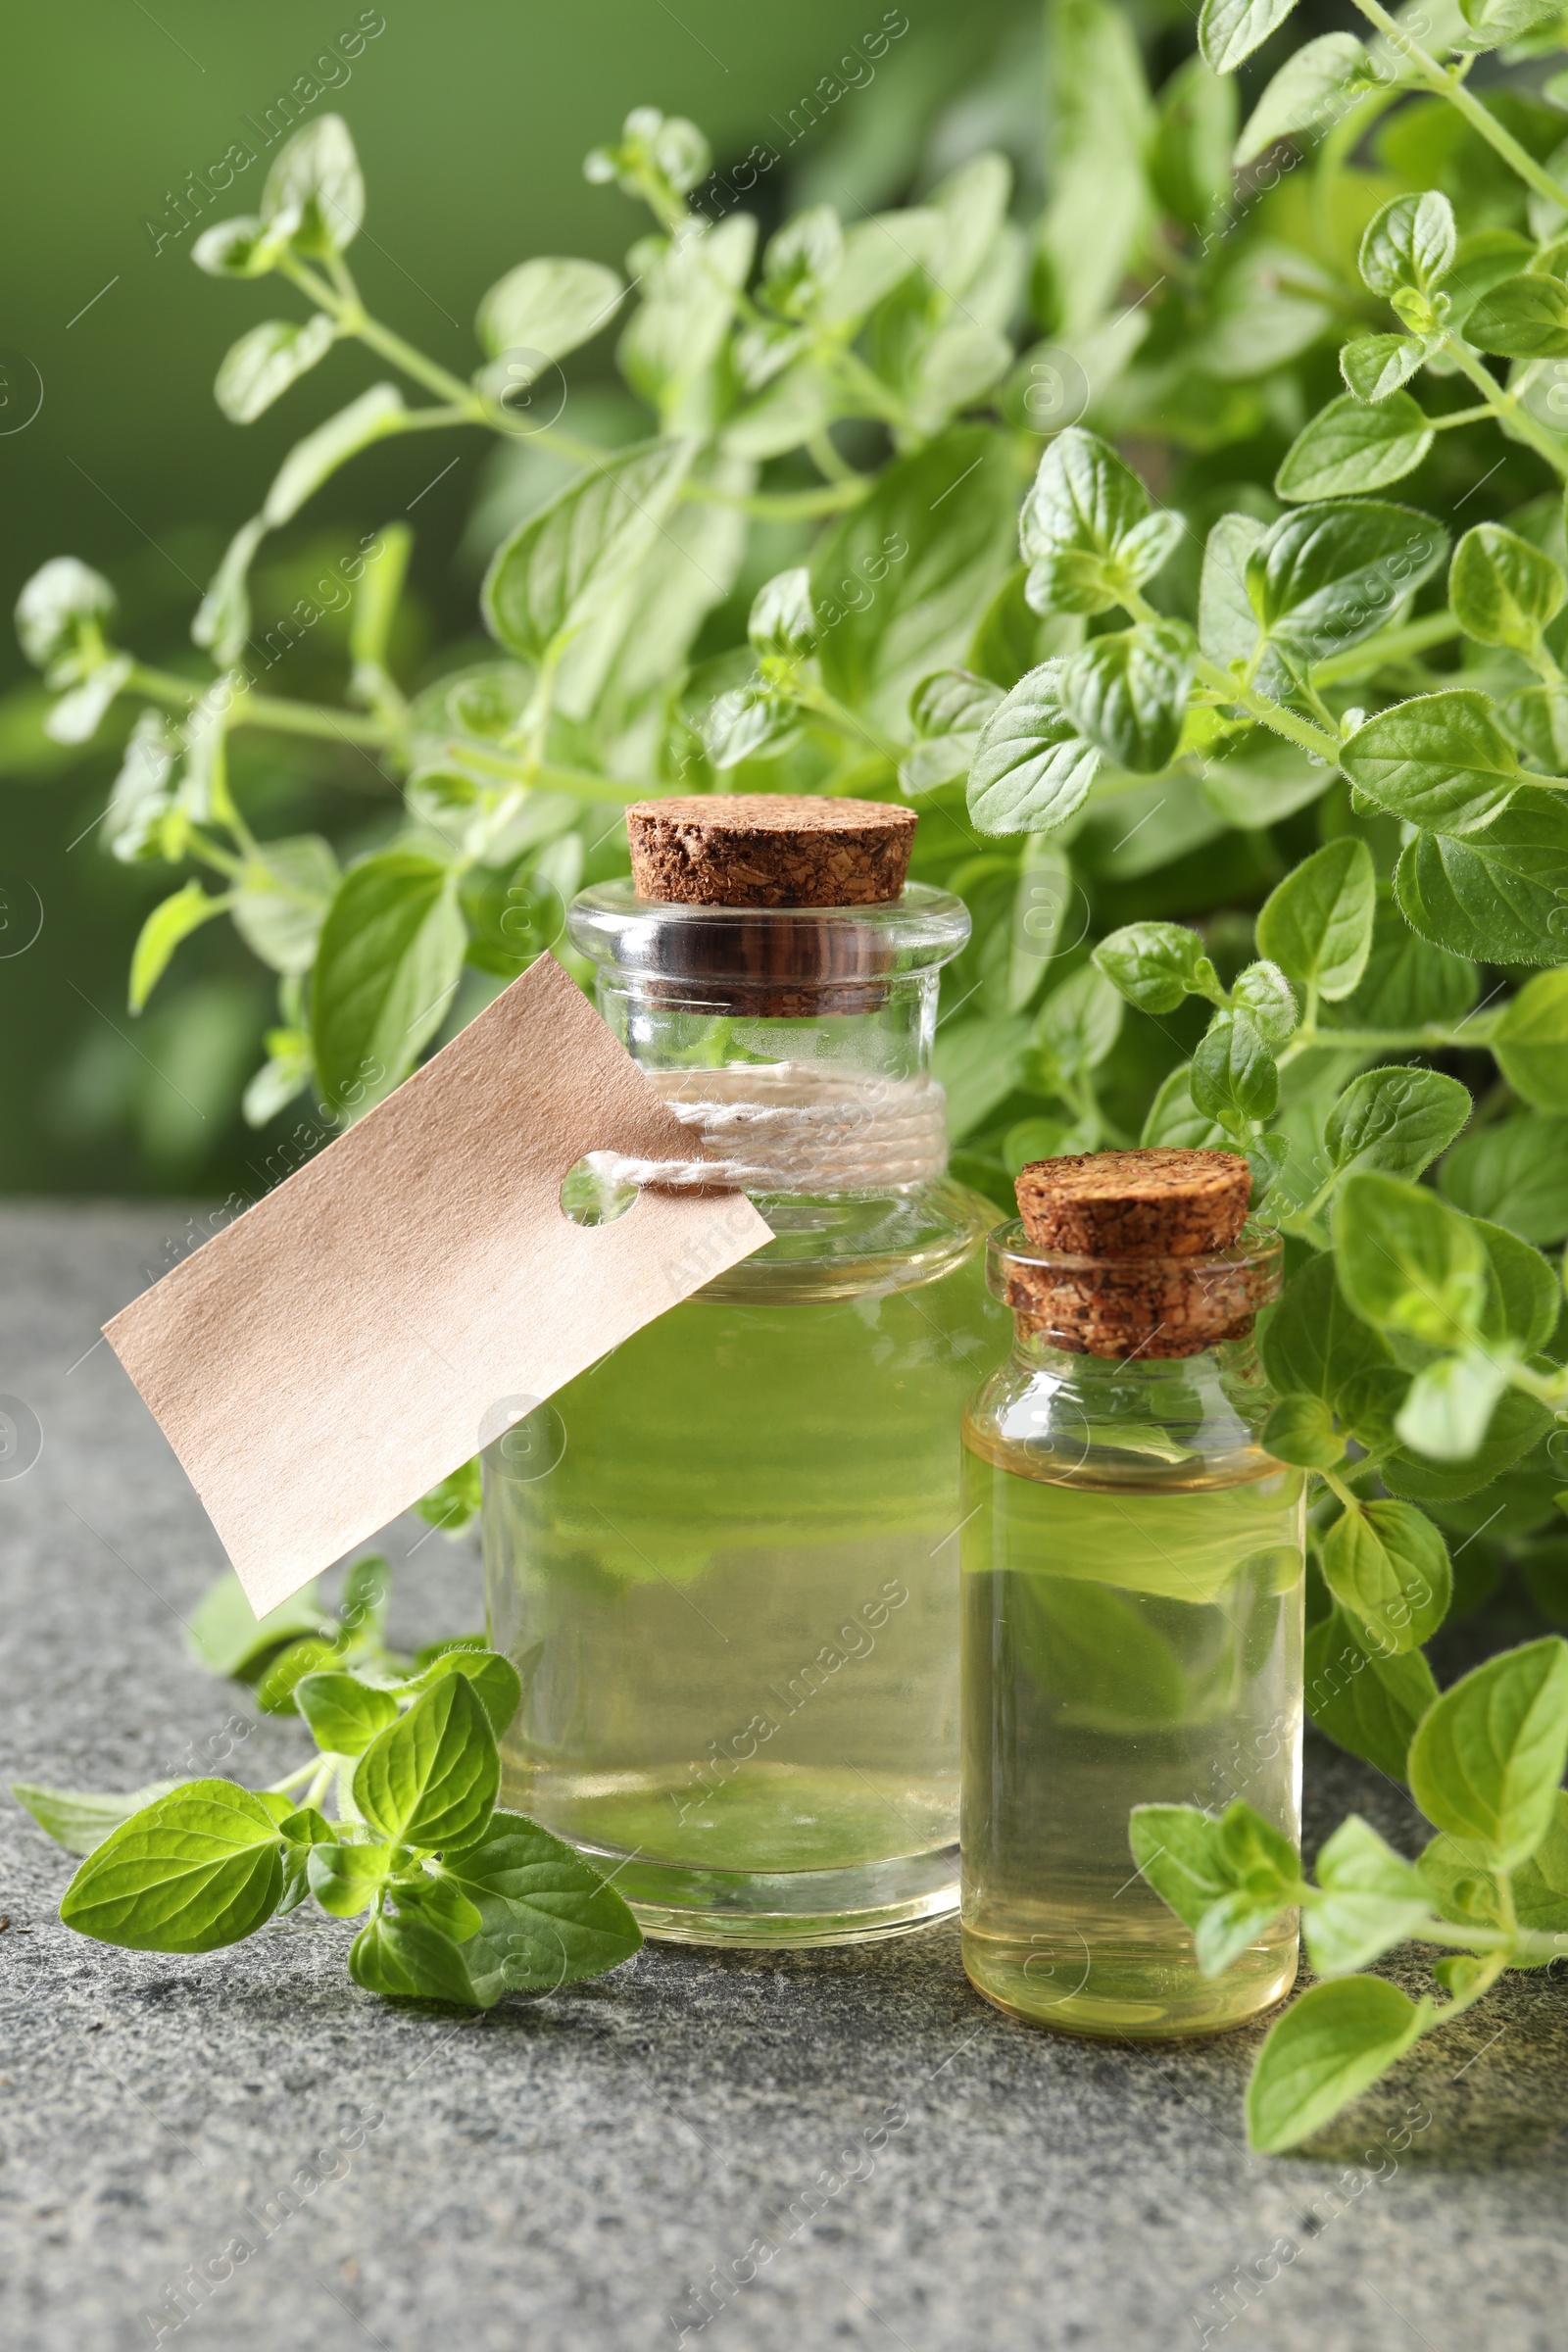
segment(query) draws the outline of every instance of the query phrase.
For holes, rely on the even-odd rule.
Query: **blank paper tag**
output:
[[[622,1341],[771,1239],[770,1228],[743,1195],[642,1194],[626,1214],[596,1228],[572,1224],[559,1205],[563,1176],[592,1149],[654,1157],[691,1157],[694,1143],[559,963],[547,954],[384,1102],[105,1326],[106,1335],[172,1444],[260,1616],[370,1536],[510,1425]]]

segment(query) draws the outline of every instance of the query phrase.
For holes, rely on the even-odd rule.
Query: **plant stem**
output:
[[[856,469],[843,459],[832,442],[829,433],[825,427],[808,437],[805,447],[826,481],[840,484],[857,479]]]
[[[1243,710],[1279,734],[1322,760],[1330,768],[1339,764],[1340,737],[1278,704],[1204,656],[1199,655],[1195,662],[1195,679],[1233,707]],[[1124,609],[1139,622],[1152,622],[1161,617],[1137,590],[1118,591]],[[1267,646],[1261,639],[1252,659],[1255,666]]]
[[[894,743],[859,714],[853,712],[822,687],[802,690],[798,697],[801,704],[842,734],[869,746],[896,767],[904,755],[902,747]]]
[[[366,311],[357,294],[347,299],[296,261],[279,265],[287,276],[333,318],[343,333],[353,336],[448,404],[456,414],[440,416],[440,422],[470,422],[483,425],[505,437],[535,439],[577,463],[602,466],[609,452],[552,427],[513,427],[501,403],[488,401],[469,385]]]
[[[1331,656],[1316,664],[1311,675],[1319,688],[1373,675],[1377,669],[1456,638],[1464,633],[1451,612],[1446,610],[1421,616],[1374,635],[1361,645]]]
[[[361,747],[377,748],[389,742],[391,730],[378,718],[255,693],[247,689],[237,694],[226,723],[230,727],[251,725],[292,733],[344,740]],[[184,711],[192,708],[205,690],[196,683],[138,662],[127,679],[127,686],[166,707]]]
[[[686,482],[680,494],[684,500],[734,507],[760,518],[783,520],[840,512],[863,501],[873,484],[873,477],[852,473],[848,477],[799,491],[761,492],[729,491],[705,482]]]
[[[481,751],[467,742],[447,746],[452,757],[501,782],[571,794],[600,803],[628,805],[650,797],[646,786],[628,784],[606,776],[549,764],[536,765]]]
[[[1434,1052],[1454,1047],[1484,1046],[1488,1042],[1494,1022],[1481,1015],[1470,1015],[1461,1023],[1452,1026],[1436,1024],[1404,1029],[1323,1028],[1305,1020],[1277,1056],[1281,1068],[1310,1050],[1326,1050],[1364,1054],[1380,1052]]]
[[[1338,764],[1340,738],[1245,684],[1207,658],[1200,655],[1194,667],[1198,680],[1233,706],[1243,710],[1280,735],[1322,760],[1331,768]]]
[[[854,351],[846,348],[836,353],[837,366],[847,385],[857,393],[869,414],[892,425],[908,425],[909,419],[906,406]]]
[[[1471,128],[1496,152],[1528,186],[1560,209],[1568,212],[1568,194],[1464,85],[1403,30],[1377,0],[1353,0],[1360,13],[1384,34],[1396,51],[1405,57],[1416,74],[1428,88],[1453,106]]]
[[[1347,1510],[1360,1510],[1360,1500],[1348,1486],[1339,1472],[1333,1469],[1324,1469],[1319,1472],[1327,1486]]]
[[[1560,477],[1568,477],[1568,448],[1527,412],[1517,395],[1498,384],[1479,357],[1460,337],[1450,332],[1443,338],[1443,348],[1483,394],[1486,404],[1501,426],[1511,437],[1533,448]]]

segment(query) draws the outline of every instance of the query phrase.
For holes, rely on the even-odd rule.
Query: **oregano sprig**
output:
[[[1130,1844],[1141,1875],[1194,1933],[1200,1968],[1216,1976],[1282,1914],[1299,1909],[1307,1954],[1320,1982],[1292,2004],[1270,2030],[1248,2088],[1248,2132],[1254,2148],[1277,2154],[1310,2137],[1403,2057],[1419,2037],[1451,2025],[1510,1969],[1538,1969],[1568,1954],[1568,1796],[1560,1787],[1568,1750],[1568,1643],[1553,1637],[1500,1655],[1464,1677],[1426,1710],[1410,1747],[1410,1788],[1435,1833],[1414,1864],[1401,1857],[1365,1822],[1353,1814],[1326,1840],[1312,1881],[1303,1879],[1290,1843],[1240,1800],[1216,1817],[1187,1806],[1141,1805],[1131,1816]],[[1407,1942],[1434,1948],[1437,1993],[1414,2001],[1390,1981],[1358,1972]]]
[[[115,1800],[20,1786],[15,1792],[49,1834],[85,1857],[61,1901],[63,1923],[99,1941],[135,1949],[202,1953],[239,1941],[312,1898],[331,1917],[362,1922],[347,1958],[355,1983],[377,1993],[489,2008],[508,1991],[543,1991],[615,1967],[641,1945],[641,1933],[620,1895],[570,1846],[523,1815],[499,1807],[499,1742],[522,1694],[515,1667],[492,1649],[446,1647],[417,1673],[389,1681],[340,1667],[305,1673],[291,1691],[318,1753],[271,1788],[253,1792],[226,1780],[201,1779]]]

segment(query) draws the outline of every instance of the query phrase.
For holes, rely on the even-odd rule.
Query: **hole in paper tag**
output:
[[[567,1442],[565,1426],[559,1411],[550,1403],[528,1396],[503,1397],[486,1410],[479,1427],[480,1449],[492,1449],[492,1466],[507,1483],[528,1483],[547,1475],[563,1459]]]
[[[613,1222],[634,1205],[639,1196],[639,1187],[614,1183],[596,1173],[586,1158],[576,1163],[562,1181],[560,1204],[564,1215],[576,1225],[591,1228]]]

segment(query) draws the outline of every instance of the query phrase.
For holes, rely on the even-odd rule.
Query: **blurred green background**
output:
[[[619,259],[647,222],[627,198],[584,183],[581,158],[639,103],[695,117],[722,166],[763,137],[781,145],[791,114],[857,38],[906,19],[869,85],[849,90],[749,200],[767,225],[804,199],[874,204],[906,194],[983,142],[1008,147],[1026,178],[1038,175],[1043,74],[1038,8],[1005,1],[795,0],[788,10],[745,0],[586,0],[566,11],[532,0],[387,0],[383,10],[279,0],[265,12],[86,0],[74,11],[20,11],[9,25],[12,106],[0,166],[10,225],[0,330],[4,605],[49,556],[71,552],[110,575],[122,599],[121,638],[149,660],[190,665],[189,618],[216,558],[300,434],[381,371],[366,353],[340,349],[315,383],[243,430],[224,421],[211,396],[216,367],[236,335],[266,316],[302,310],[281,286],[219,283],[190,267],[198,230],[256,205],[265,160],[211,203],[191,184],[289,87],[336,79],[304,113],[342,112],[366,166],[370,213],[355,265],[370,307],[464,375],[476,363],[470,325],[479,295],[514,263],[539,252]],[[116,715],[86,756],[67,759],[37,733],[43,699],[5,629],[0,664],[0,1039],[6,1117],[0,1123],[0,1189],[98,1193],[251,1189],[262,1147],[232,1109],[272,1011],[270,987],[224,923],[201,933],[139,1021],[124,1010],[128,952],[167,875],[106,858],[94,836],[125,727]],[[258,575],[260,629],[365,531],[407,512],[417,528],[416,630],[400,654],[409,683],[434,649],[474,635],[479,553],[469,526],[489,452],[479,433],[401,443],[360,459],[269,547]],[[269,737],[243,780],[261,833],[298,823],[305,794],[336,800],[335,824],[374,823],[386,794],[361,755],[309,748],[284,762]],[[346,658],[340,624],[328,618],[278,668],[281,692],[340,694]],[[1139,30],[1171,64],[1192,45],[1192,12],[1175,0],[1129,0]],[[610,334],[573,366],[573,400],[591,403],[610,363]]]
[[[351,0],[281,0],[257,12],[160,0],[156,15],[121,0],[86,0],[74,10],[18,12],[8,26],[12,101],[1,162],[9,233],[0,319],[15,419],[42,378],[42,410],[24,429],[0,432],[4,610],[42,561],[69,551],[110,574],[120,592],[127,641],[166,661],[177,653],[212,563],[300,432],[380,371],[367,354],[335,354],[330,378],[243,430],[224,421],[211,397],[215,369],[235,335],[264,316],[303,310],[282,288],[218,283],[192,269],[188,250],[201,226],[253,208],[267,162],[257,162],[180,236],[171,201],[262,113],[363,17]],[[616,262],[647,221],[627,198],[584,183],[581,158],[641,102],[699,119],[721,159],[745,154],[883,14],[881,0],[797,0],[787,9],[731,0],[581,0],[569,10],[525,0],[385,0],[363,24],[385,23],[310,113],[343,112],[364,161],[371,207],[356,262],[370,305],[462,374],[476,364],[470,326],[479,295],[511,266],[535,253],[578,253]],[[107,859],[90,830],[118,762],[119,728],[70,768],[37,749],[30,687],[0,728],[0,858],[17,941],[44,913],[36,944],[0,961],[0,1185],[10,1191],[228,1190],[258,1147],[229,1109],[271,1009],[267,980],[230,937],[200,939],[138,1024],[124,1011],[126,963],[139,922],[168,880]],[[415,506],[417,584],[434,643],[474,632],[475,564],[460,548],[488,446],[476,432],[369,456],[315,502],[280,555],[346,555],[360,532],[401,514],[434,473],[458,462]],[[873,86],[852,92],[796,150],[802,167],[832,166],[880,195],[914,172],[925,120],[992,51],[1016,13],[1002,0],[922,9],[911,0],[910,32],[890,49]],[[302,650],[281,690],[341,689],[342,643]],[[5,626],[5,687],[29,676]],[[278,557],[270,564],[279,611],[293,600]],[[842,119],[876,100],[876,124]]]

